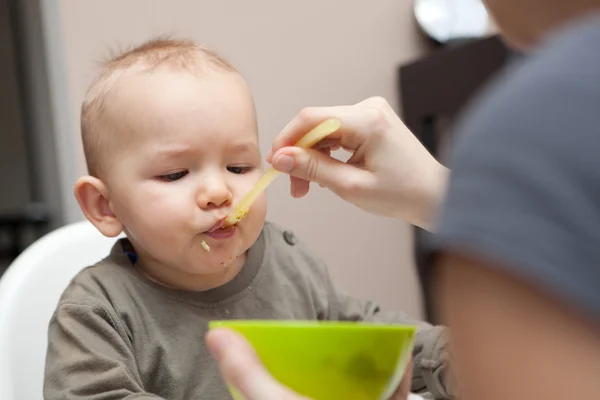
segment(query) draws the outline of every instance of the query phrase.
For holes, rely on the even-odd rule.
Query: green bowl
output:
[[[403,375],[412,352],[417,327],[412,325],[387,325],[368,323],[345,322],[229,320],[209,322],[209,328],[224,327],[237,331],[249,341],[268,370],[276,379],[300,394],[315,400],[381,400],[389,398],[397,387]],[[236,400],[244,400],[235,390],[229,389]]]

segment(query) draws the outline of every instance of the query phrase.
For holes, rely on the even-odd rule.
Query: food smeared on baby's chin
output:
[[[220,262],[220,266],[225,266],[231,262],[235,259],[239,259],[239,255],[234,256],[230,255],[231,256],[227,256],[227,261]],[[203,249],[208,253],[210,253],[212,249],[211,248],[205,240],[202,240],[200,244]],[[227,228],[221,228],[224,229],[229,229]]]
[[[226,262],[221,262],[221,266],[224,266],[229,263],[233,261],[234,259],[234,257],[233,256],[229,256],[229,258],[226,264]],[[235,259],[238,259],[239,257],[240,256],[235,256]]]
[[[208,252],[212,251],[211,250],[209,245],[203,240],[202,240],[201,244],[202,248]]]

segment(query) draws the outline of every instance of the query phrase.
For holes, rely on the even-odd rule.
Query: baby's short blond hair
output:
[[[215,52],[190,40],[163,38],[156,38],[148,41],[129,50],[120,52],[103,64],[102,69],[87,91],[81,107],[81,131],[83,146],[88,172],[91,176],[100,177],[105,167],[106,153],[110,151],[108,147],[109,142],[107,132],[110,128],[110,123],[104,116],[104,101],[124,75],[148,72],[160,67],[166,67],[178,70],[196,71],[204,67],[211,67],[226,71],[237,72],[233,66]]]

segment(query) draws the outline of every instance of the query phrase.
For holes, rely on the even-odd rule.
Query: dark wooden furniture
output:
[[[50,223],[51,219],[49,210],[42,204],[31,204],[19,211],[0,213],[0,233],[8,240],[4,246],[0,246],[0,259],[4,260],[9,263],[13,261],[31,242],[46,233]]]

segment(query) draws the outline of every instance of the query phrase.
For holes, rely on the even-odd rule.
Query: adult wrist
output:
[[[416,222],[414,224],[430,232],[435,232],[436,228],[437,217],[442,204],[449,178],[450,170],[441,164],[436,162],[430,173],[426,175],[422,182],[423,184],[419,189],[417,204],[418,208]]]

